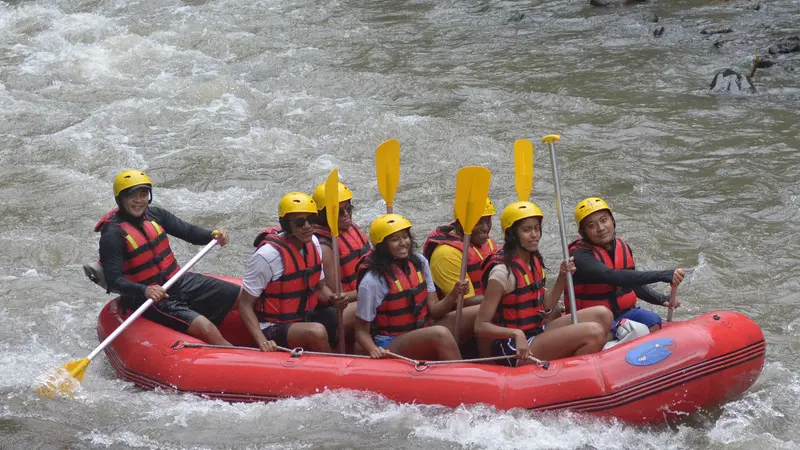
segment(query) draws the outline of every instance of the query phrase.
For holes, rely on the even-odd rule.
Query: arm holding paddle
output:
[[[434,291],[429,293],[427,300],[427,305],[430,318],[437,320],[443,317],[447,314],[452,311],[453,307],[459,299],[469,291],[470,285],[469,280],[459,280],[454,285],[450,293],[441,299],[439,299],[438,294]]]
[[[574,258],[570,257],[569,261],[562,261],[560,267],[558,276],[554,285],[551,290],[548,291],[543,304],[545,315],[545,319],[549,321],[553,320],[559,317],[561,312],[558,306],[558,302],[561,296],[565,291],[566,287],[567,274],[574,274],[576,270],[574,262]]]
[[[334,265],[339,263],[334,257],[332,248],[325,245],[321,246],[322,254],[322,259],[323,273],[324,271],[326,285],[333,291],[335,291],[338,283],[334,277]],[[347,303],[357,302],[358,295],[356,290],[350,290],[352,291],[343,292]]]

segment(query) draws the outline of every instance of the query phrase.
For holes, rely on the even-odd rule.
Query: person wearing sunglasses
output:
[[[368,239],[352,219],[353,207],[352,202],[353,194],[346,185],[340,182],[338,186],[339,211],[338,220],[338,238],[339,261],[334,261],[331,230],[328,221],[326,211],[326,198],[325,183],[319,184],[315,189],[312,196],[319,210],[314,232],[320,243],[326,283],[332,290],[336,290],[337,281],[341,282],[343,292],[347,299],[347,305],[343,314],[343,325],[346,343],[349,347],[353,339],[353,333],[357,296],[356,284],[357,280],[357,265],[362,256],[366,254],[371,248]],[[333,280],[335,263],[340,265],[339,280]]]
[[[313,232],[318,213],[316,202],[305,193],[291,192],[281,199],[278,207],[280,230],[272,228],[259,234],[254,243],[257,249],[248,262],[238,300],[238,308],[242,322],[261,351],[275,351],[278,346],[291,348],[300,347],[314,351],[330,352],[335,343],[338,323],[335,307],[343,307],[346,303],[346,295],[335,295],[325,282],[320,244]]]
[[[433,284],[429,263],[422,254],[416,252],[416,243],[410,232],[411,222],[399,214],[387,214],[376,219],[370,226],[370,240],[374,248],[359,265],[358,280],[358,294],[355,331],[356,340],[371,358],[382,358],[387,356],[387,351],[418,359],[458,360],[462,357],[450,327],[433,321],[450,314],[457,297],[466,293],[469,285],[467,280],[456,282],[449,295],[440,300]]]

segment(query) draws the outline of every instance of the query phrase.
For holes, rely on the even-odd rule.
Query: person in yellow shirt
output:
[[[464,235],[462,226],[457,219],[450,224],[437,227],[429,236],[423,247],[423,254],[430,262],[432,278],[440,296],[448,295],[455,283],[459,281],[462,261]],[[483,262],[496,252],[497,245],[490,235],[492,224],[492,217],[497,213],[491,201],[487,198],[483,214],[481,218],[472,231],[468,248],[467,274],[466,278],[469,282],[469,291],[464,296],[464,308],[463,313],[466,318],[465,322],[472,321],[473,314],[477,314],[477,309],[484,297],[485,287],[482,283],[483,271]],[[491,348],[491,340],[478,339],[477,349],[479,356],[484,357],[490,356]]]
[[[460,277],[463,249],[463,229],[460,222],[456,220],[450,224],[437,227],[428,237],[423,247],[423,254],[430,262],[433,280],[441,295],[447,295]],[[496,251],[497,245],[490,235],[492,224],[491,220],[496,211],[490,199],[487,198],[483,215],[472,231],[468,251],[467,278],[470,282],[469,291],[464,297],[466,306],[479,305],[482,299],[485,288],[482,284],[483,273],[482,268],[483,261]]]

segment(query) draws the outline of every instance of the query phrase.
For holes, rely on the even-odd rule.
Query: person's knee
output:
[[[306,335],[309,341],[313,342],[314,345],[319,346],[323,346],[328,343],[328,334],[326,329],[323,324],[316,323],[307,330]]]
[[[610,329],[613,323],[614,318],[613,314],[611,310],[603,306],[594,307],[595,309],[593,312],[596,322],[604,326],[608,329]]]
[[[430,328],[431,339],[440,344],[444,345],[453,343],[454,345],[455,341],[453,335],[447,327],[440,325],[435,325]]]
[[[586,325],[585,330],[587,343],[601,347],[605,344],[607,336],[607,330],[603,326],[598,323],[594,322],[590,322],[585,324]]]
[[[204,316],[199,316],[194,319],[190,325],[190,330],[195,334],[204,337],[213,332],[216,328],[214,324]]]

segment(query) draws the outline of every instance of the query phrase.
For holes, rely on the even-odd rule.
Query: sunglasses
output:
[[[317,216],[312,214],[304,217],[295,218],[290,222],[297,228],[301,228],[307,223],[312,226],[313,226],[316,220]]]
[[[339,216],[342,217],[346,213],[351,216],[354,210],[354,206],[350,203],[347,207],[339,209]]]

